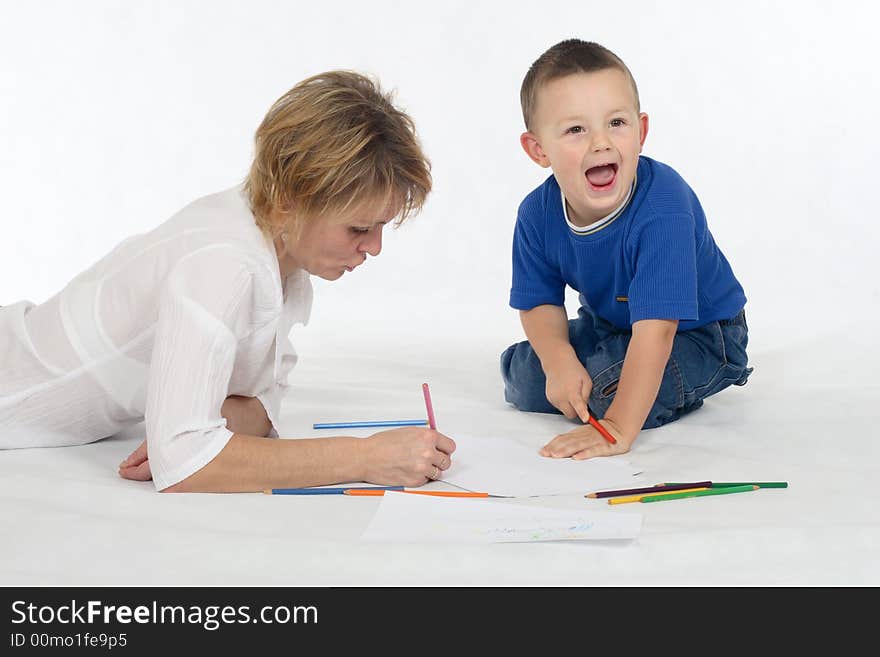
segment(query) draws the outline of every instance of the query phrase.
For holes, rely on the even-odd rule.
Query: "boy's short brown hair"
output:
[[[398,209],[397,225],[421,209],[431,188],[430,163],[421,150],[411,118],[393,104],[391,95],[383,92],[377,83],[356,72],[339,70],[322,73],[301,81],[272,105],[255,134],[255,156],[244,186],[258,226],[272,237],[287,227],[273,225],[269,218],[272,208],[293,212],[297,222],[319,216],[341,213],[363,202],[386,200]]]
[[[576,73],[591,73],[609,69],[617,69],[625,73],[631,82],[635,96],[636,110],[640,111],[638,90],[634,79],[628,68],[620,58],[608,49],[594,42],[588,42],[577,39],[567,39],[556,44],[543,53],[530,67],[522,83],[520,94],[523,116],[527,131],[531,130],[538,90],[547,82]]]

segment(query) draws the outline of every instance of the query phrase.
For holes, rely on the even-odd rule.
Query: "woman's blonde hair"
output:
[[[244,186],[258,226],[272,237],[289,228],[275,225],[269,217],[273,209],[292,212],[297,223],[316,217],[341,213],[362,203],[377,201],[391,202],[398,209],[396,226],[421,209],[432,186],[430,163],[421,150],[411,118],[393,104],[391,95],[383,92],[375,81],[351,71],[329,71],[301,81],[273,104],[255,134],[255,156]]]

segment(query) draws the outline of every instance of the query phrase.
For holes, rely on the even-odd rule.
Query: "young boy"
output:
[[[704,213],[694,192],[671,167],[640,155],[648,130],[648,116],[641,112],[636,84],[624,62],[599,44],[572,39],[555,44],[534,62],[521,85],[521,103],[527,131],[520,136],[521,145],[533,162],[554,172],[520,204],[514,235],[511,306],[519,310],[528,341],[512,345],[500,357],[506,400],[523,411],[561,413],[571,419],[578,418],[586,424],[554,438],[540,450],[543,456],[582,459],[628,452],[642,428],[658,427],[700,407],[705,398],[731,385],[744,385],[752,369],[747,366],[747,328],[743,308],[747,298],[708,229]],[[581,293],[578,318],[569,321],[563,304],[566,284]],[[617,442],[613,443],[587,423],[591,412]]]

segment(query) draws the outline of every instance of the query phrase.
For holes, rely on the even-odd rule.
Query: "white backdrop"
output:
[[[606,2],[545,0],[523,4],[451,0],[282,2],[278,0],[0,1],[0,305],[24,298],[40,303],[125,237],[151,228],[197,197],[238,183],[248,170],[254,131],[271,103],[300,79],[324,70],[348,67],[378,76],[412,115],[434,167],[435,189],[422,215],[386,235],[383,255],[335,283],[317,282],[312,323],[293,331],[300,357],[279,426],[284,437],[308,437],[314,420],[417,417],[422,408],[420,383],[430,381],[441,430],[451,435],[492,435],[534,446],[570,427],[560,416],[517,413],[502,402],[498,352],[523,335],[515,312],[508,307],[511,239],[517,205],[547,175],[520,151],[519,85],[530,63],[551,44],[573,36],[605,43],[630,65],[652,124],[644,153],[675,166],[693,186],[706,209],[710,227],[747,291],[753,375],[745,388],[713,397],[704,409],[660,430],[643,433],[629,456],[651,482],[703,478],[791,481],[787,491],[761,491],[708,505],[647,505],[642,537],[628,545],[420,546],[369,546],[355,541],[375,508],[329,499],[154,495],[152,485],[119,481],[115,466],[143,437],[141,426],[95,445],[55,450],[8,450],[0,457],[0,504],[16,539],[0,544],[0,580],[15,584],[158,585],[203,584],[386,585],[869,584],[879,582],[880,513],[876,504],[878,357],[878,227],[873,166],[879,146],[873,112],[880,105],[878,15],[866,2]],[[577,496],[546,503],[582,509],[585,499]]]
[[[380,342],[429,350],[432,344],[471,344],[498,351],[522,335],[515,312],[508,307],[511,235],[518,202],[547,175],[520,151],[519,84],[530,63],[552,43],[574,36],[603,43],[619,54],[632,69],[652,125],[644,153],[673,165],[690,182],[704,205],[712,231],[747,291],[753,354],[802,341],[806,353],[813,337],[855,331],[840,350],[857,359],[852,346],[869,343],[878,327],[878,227],[873,169],[878,143],[873,113],[879,102],[877,12],[868,2],[740,2],[734,3],[545,1],[516,7],[500,2],[283,2],[279,0],[139,2],[97,1],[24,3],[0,1],[0,221],[0,305],[23,298],[41,302],[125,237],[151,228],[196,197],[236,184],[246,173],[252,152],[252,134],[271,102],[302,78],[332,68],[351,68],[377,76],[412,116],[433,166],[435,189],[423,214],[396,231],[387,230],[383,255],[355,274],[330,285],[318,280],[313,322],[293,340],[301,353],[367,352]]]

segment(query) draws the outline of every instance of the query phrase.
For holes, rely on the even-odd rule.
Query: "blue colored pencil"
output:
[[[313,429],[359,428],[382,427],[407,426],[423,426],[428,425],[428,420],[390,420],[388,421],[375,421],[353,422],[323,423],[317,423],[313,424]]]
[[[380,486],[376,487],[337,487],[315,488],[285,488],[267,489],[263,491],[265,494],[282,495],[342,495],[348,490],[387,490],[400,491],[404,490],[404,486]]]

